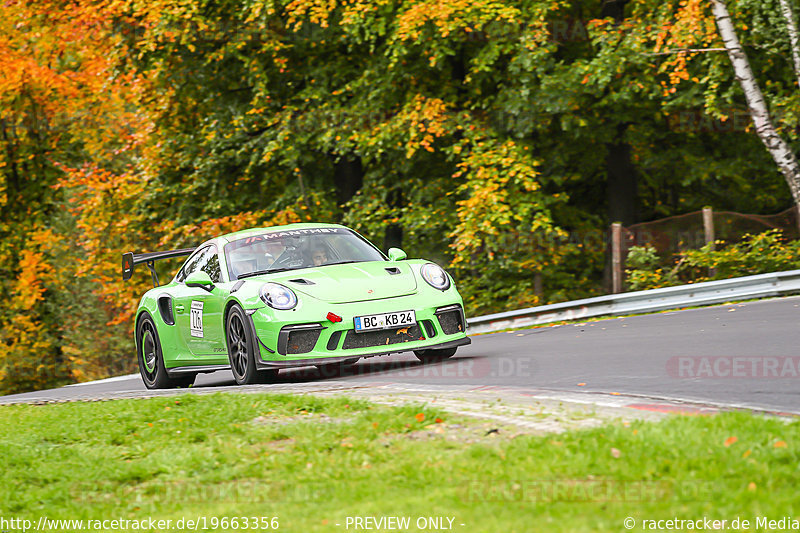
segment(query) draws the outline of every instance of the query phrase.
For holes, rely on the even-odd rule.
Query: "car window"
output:
[[[230,280],[235,280],[242,276],[255,272],[266,272],[272,270],[289,270],[354,262],[387,260],[379,250],[367,241],[347,228],[324,227],[270,232],[259,235],[252,235],[226,244],[224,248]]]
[[[183,282],[193,272],[200,270],[206,272],[214,283],[220,282],[221,278],[221,271],[216,245],[210,245],[199,250],[187,260],[183,267],[176,277],[176,281]]]
[[[213,252],[208,255],[208,260],[200,269],[206,272],[214,283],[219,283],[221,280],[221,273],[220,264],[217,252],[216,246],[212,246]]]

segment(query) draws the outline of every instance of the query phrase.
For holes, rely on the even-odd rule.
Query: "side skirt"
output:
[[[178,377],[190,373],[209,373],[221,370],[230,370],[230,365],[226,364],[221,365],[206,365],[184,366],[167,369],[167,373],[169,377]]]

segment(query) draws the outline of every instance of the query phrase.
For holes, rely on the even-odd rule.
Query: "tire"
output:
[[[137,359],[141,377],[145,385],[149,389],[185,388],[191,386],[194,382],[196,374],[189,374],[176,378],[170,378],[165,368],[161,344],[155,324],[151,316],[145,312],[139,321],[136,332]]]
[[[457,352],[457,347],[452,347],[454,348],[420,350],[414,351],[416,357],[423,363],[434,363],[443,361],[453,356]]]
[[[246,385],[272,382],[277,376],[279,370],[268,370],[258,371],[255,362],[257,347],[255,335],[243,310],[239,305],[234,305],[230,310],[226,322],[226,341],[231,369],[234,379],[238,385]]]

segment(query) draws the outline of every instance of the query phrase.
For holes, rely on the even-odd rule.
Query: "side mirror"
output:
[[[213,291],[214,285],[209,275],[205,271],[199,270],[188,275],[185,281],[186,287],[192,287],[201,288],[209,292]]]
[[[394,261],[398,261],[403,260],[407,258],[407,254],[403,250],[399,248],[390,248],[388,251],[389,260]]]

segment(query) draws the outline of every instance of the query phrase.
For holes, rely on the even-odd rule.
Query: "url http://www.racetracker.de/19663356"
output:
[[[9,517],[1,516],[0,521],[0,533],[39,531],[126,531],[134,530],[151,531],[197,531],[222,529],[261,530],[280,530],[280,519],[275,516],[202,516],[182,517],[178,519],[159,519],[151,517],[133,518],[85,519],[58,519],[41,516],[34,520],[20,517]]]

